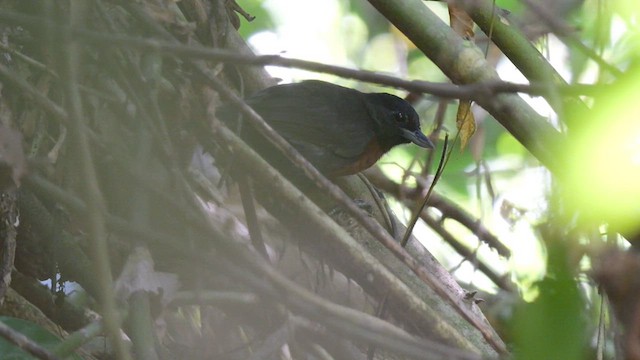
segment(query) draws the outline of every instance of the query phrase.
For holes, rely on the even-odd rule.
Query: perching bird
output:
[[[246,102],[269,124],[319,170],[326,175],[331,177],[355,174],[373,165],[377,160],[394,146],[411,142],[425,148],[434,148],[433,144],[420,130],[419,116],[410,104],[396,96],[384,93],[363,93],[356,90],[317,80],[309,80],[298,83],[279,85],[267,88],[247,98]],[[295,167],[284,156],[245,121],[241,128],[241,136],[260,153],[286,175],[296,174],[290,169]],[[225,106],[219,115],[232,129],[236,128],[238,118],[236,110]]]

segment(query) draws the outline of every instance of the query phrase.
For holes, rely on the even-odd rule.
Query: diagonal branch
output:
[[[456,83],[465,84],[499,80],[496,72],[486,61],[482,52],[472,44],[459,36],[419,0],[408,0],[400,2],[389,0],[368,0],[375,7],[401,31],[450,78]],[[558,170],[559,166],[556,154],[564,138],[547,120],[539,115],[521,98],[514,94],[487,94],[474,100],[483,107],[540,161],[553,171]]]

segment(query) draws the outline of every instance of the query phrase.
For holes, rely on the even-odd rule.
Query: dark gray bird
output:
[[[317,80],[309,80],[298,83],[273,86],[265,89],[247,98],[246,102],[321,172],[329,176],[340,176],[354,174],[372,166],[378,159],[396,145],[412,143],[425,148],[434,148],[432,142],[421,132],[419,116],[409,103],[394,95],[383,93],[363,93],[356,90]],[[248,125],[243,125],[242,136],[264,157],[286,174],[286,168],[294,166],[266,140]],[[238,118],[237,112],[229,107],[224,107],[219,115],[233,129]]]

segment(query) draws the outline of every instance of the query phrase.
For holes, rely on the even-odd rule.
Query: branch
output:
[[[32,341],[24,335],[14,330],[1,321],[0,322],[0,336],[4,338],[18,347],[24,350],[35,357],[39,359],[48,360],[61,360],[48,350],[36,343]]]
[[[340,246],[332,251],[333,256],[342,257],[348,255],[349,264],[341,263],[342,266],[349,265],[349,275],[356,275],[356,279],[364,286],[371,286],[366,277],[373,275],[380,289],[386,289],[394,295],[389,297],[400,307],[402,312],[415,312],[422,315],[412,319],[415,321],[420,320],[425,316],[433,318],[431,324],[437,323],[440,336],[445,335],[448,340],[467,343],[458,337],[459,333],[447,323],[439,319],[440,315],[427,308],[424,302],[415,300],[415,295],[401,283],[384,267],[380,267],[375,259],[336,224],[324,216],[319,216],[323,212],[312,203],[308,202],[302,194],[240,141],[235,134],[221,126],[217,128],[216,133],[226,145],[231,147],[238,164],[244,164],[244,170],[258,179],[271,179],[255,183],[268,187],[261,193],[268,194],[289,208],[289,216],[297,222],[296,228],[303,230],[303,238],[307,238],[313,233],[315,241],[325,241],[332,239],[327,245]],[[469,308],[462,300],[447,289],[438,278],[438,274],[433,273],[419,263],[410,255],[393,239],[385,232],[384,237],[388,239],[382,243],[420,279],[427,284],[461,316],[480,332],[491,346],[499,352],[506,352],[503,344]],[[427,329],[429,325],[425,323],[423,328]]]
[[[12,23],[40,26],[44,23],[59,31],[69,31],[76,37],[74,40],[83,42],[87,45],[99,44],[118,47],[138,51],[150,52],[165,56],[217,61],[240,65],[263,66],[267,65],[302,69],[322,73],[398,88],[417,93],[428,93],[439,97],[472,100],[501,93],[519,92],[534,95],[548,95],[551,91],[547,82],[543,81],[532,81],[530,85],[507,82],[494,79],[481,82],[461,84],[440,83],[417,80],[407,80],[390,75],[382,74],[372,71],[360,70],[317,62],[284,57],[277,55],[256,55],[209,48],[195,45],[190,45],[153,39],[138,38],[124,35],[113,35],[65,26],[56,24],[47,19],[19,14],[6,11],[0,11],[0,19]],[[553,90],[565,95],[591,95],[607,89],[607,85],[575,84],[559,84]]]
[[[83,179],[79,185],[87,206],[86,218],[88,226],[91,253],[94,264],[95,276],[98,283],[99,295],[99,300],[105,320],[105,327],[115,349],[115,352],[120,359],[126,360],[131,358],[120,335],[120,325],[113,290],[113,282],[108,255],[109,251],[105,224],[104,213],[105,206],[98,182],[96,171],[93,163],[87,134],[82,102],[78,88],[79,72],[82,58],[80,48],[76,43],[69,42],[71,34],[63,33],[65,42],[62,47],[62,54],[58,53],[62,62],[61,76],[67,96],[70,132],[70,138],[78,158],[78,164],[80,175]],[[87,8],[88,4],[72,3],[70,11],[70,23],[79,25],[86,17]]]
[[[16,204],[17,198],[17,189],[10,189],[0,193],[0,225],[0,304],[3,304],[5,295],[11,283],[12,275],[12,271],[14,266],[16,247],[16,242],[17,228],[19,224],[19,211]]]
[[[438,193],[433,193],[431,196],[427,205],[436,208],[442,213],[444,218],[450,218],[458,222],[464,226],[477,236],[482,241],[495,250],[501,255],[507,257],[511,257],[511,251],[494,235],[482,224],[480,220],[475,218],[470,214]],[[376,168],[371,168],[364,173],[370,181],[377,187],[395,197],[401,201],[409,200],[414,202],[420,199],[424,190],[420,183],[414,189],[397,183],[389,179]]]
[[[450,78],[456,83],[466,84],[479,82],[496,81],[500,78],[495,71],[486,61],[482,52],[476,47],[463,39],[425,6],[421,0],[408,0],[400,2],[389,0],[368,0],[375,7],[401,31]],[[484,108],[540,161],[553,171],[559,170],[557,152],[560,144],[564,143],[564,137],[544,118],[539,115],[521,98],[514,94],[500,94],[495,96],[480,97],[475,100]],[[542,77],[541,81],[547,81]]]
[[[442,222],[435,219],[424,211],[420,215],[427,225],[428,225],[437,233],[441,236],[443,240],[453,247],[455,251],[462,256],[468,261],[474,264],[477,264],[477,268],[499,287],[507,292],[512,293],[515,291],[513,283],[510,282],[507,276],[498,274],[492,270],[489,266],[482,261],[476,258],[475,253],[464,246],[449,232],[442,226]]]
[[[566,42],[577,47],[577,49],[584,53],[584,54],[613,75],[619,77],[624,74],[621,70],[606,61],[592,49],[583,44],[572,29],[567,24],[563,19],[560,19],[539,3],[529,0],[522,0],[526,6],[530,9],[551,28],[553,32]]]
[[[246,239],[227,240],[240,236],[232,232],[226,220],[214,218],[202,221],[200,229],[208,231],[196,240],[205,244],[211,238],[216,239],[216,252],[221,252],[221,256],[214,259],[203,251],[189,251],[172,237],[149,229],[141,229],[122,219],[106,214],[107,222],[114,231],[150,242],[167,246],[174,255],[190,259],[194,266],[200,267],[205,271],[211,271],[211,266],[217,266],[231,276],[238,278],[260,293],[290,305],[295,310],[311,318],[346,336],[378,344],[380,346],[402,354],[411,354],[417,356],[426,352],[442,351],[446,354],[464,359],[476,357],[467,353],[438,343],[425,345],[428,340],[413,338],[401,330],[377,318],[329,302],[320,298],[278,274],[257,254],[241,248],[241,243],[245,243]],[[86,206],[83,201],[59,188],[36,176],[32,175],[26,179],[29,186],[37,187],[55,199],[69,206],[72,211],[81,213],[86,211]],[[389,276],[379,271],[389,272],[383,266],[372,266],[357,263],[353,264],[380,282]],[[290,194],[295,200],[294,204],[300,204],[302,196],[295,188],[289,188],[284,192]],[[337,240],[341,241],[351,237],[328,218],[332,228],[341,233]],[[353,252],[372,261],[371,256],[362,248],[356,247]],[[306,218],[315,218],[321,211],[317,209],[311,214],[302,214]],[[277,284],[264,281],[265,267],[269,269],[266,277]],[[438,324],[438,327],[446,326],[447,322],[437,321],[429,324]],[[246,269],[257,269],[258,274],[247,274]],[[395,282],[395,286],[387,286],[388,290],[402,285]],[[353,334],[354,326],[358,329],[357,334]],[[402,311],[412,311],[410,306]],[[323,310],[319,315],[319,307]],[[346,320],[341,320],[346,315]]]
[[[368,343],[372,342],[399,353],[412,357],[423,358],[426,350],[434,358],[446,358],[475,359],[479,356],[444,345],[431,340],[414,338],[402,330],[382,320],[346,307],[331,303],[317,296],[308,290],[297,285],[283,276],[257,253],[239,244],[249,241],[237,239],[228,241],[238,236],[236,233],[223,233],[224,227],[212,227],[211,231],[218,239],[225,240],[225,252],[232,254],[231,258],[240,260],[243,264],[243,268],[249,268],[256,275],[244,280],[266,282],[275,288],[276,293],[268,294],[274,296],[294,309],[319,322],[339,333]],[[228,257],[217,259],[226,267],[234,267],[234,264],[228,261]],[[378,336],[384,334],[382,338]]]

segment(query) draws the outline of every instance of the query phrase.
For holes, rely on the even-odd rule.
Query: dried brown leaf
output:
[[[461,150],[464,150],[473,134],[475,133],[476,127],[475,118],[471,109],[471,101],[460,101],[456,117],[456,124],[459,131],[461,142]]]

